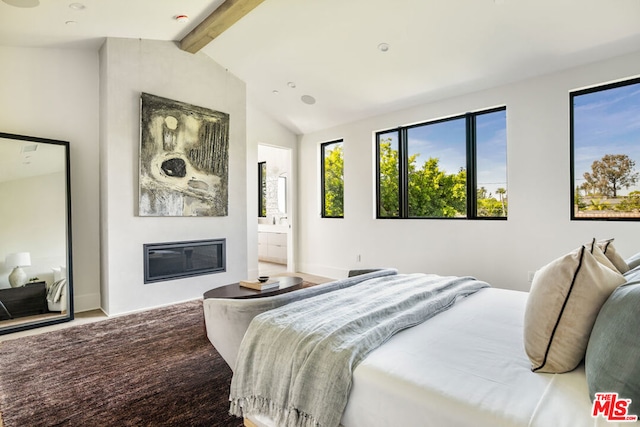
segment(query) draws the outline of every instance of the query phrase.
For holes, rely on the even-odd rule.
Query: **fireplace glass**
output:
[[[164,243],[144,244],[144,283],[150,283],[200,275],[217,273],[226,271],[225,252],[225,239]]]

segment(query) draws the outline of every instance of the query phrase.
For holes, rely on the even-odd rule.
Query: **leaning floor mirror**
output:
[[[70,195],[69,142],[5,133],[0,133],[0,335],[73,320],[73,304]]]

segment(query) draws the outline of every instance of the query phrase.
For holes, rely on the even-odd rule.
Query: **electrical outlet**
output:
[[[536,272],[534,271],[528,271],[528,282],[531,283],[532,283],[532,282],[534,278],[534,276]]]
[[[356,262],[360,263],[361,261],[361,256],[359,253],[356,257]]]

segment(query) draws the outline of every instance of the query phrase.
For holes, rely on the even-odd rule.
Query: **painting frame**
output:
[[[147,216],[228,216],[229,117],[230,114],[142,92],[140,98],[139,201],[138,216]]]

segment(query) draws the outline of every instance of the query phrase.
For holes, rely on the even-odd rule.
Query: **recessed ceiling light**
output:
[[[287,83],[287,86],[290,88],[296,88],[296,84],[293,82],[291,81]]]
[[[301,97],[301,101],[306,104],[311,105],[315,104],[316,103],[316,99],[312,96],[308,95],[304,95]]]
[[[66,21],[65,24],[68,25],[76,25],[77,23],[77,21],[69,20],[70,21]]]
[[[87,7],[84,4],[76,2],[69,4],[69,8],[74,10],[79,11],[83,10]]]
[[[280,94],[279,93],[279,91],[277,90],[273,90],[272,93],[276,95]]]
[[[31,8],[39,6],[40,3],[39,0],[2,0],[3,2],[7,4],[15,7],[26,8]]]
[[[378,49],[382,52],[386,52],[388,51],[390,47],[389,44],[385,43],[381,43],[378,45]]]
[[[183,14],[175,16],[175,20],[181,23],[185,23],[189,21],[189,17],[186,15]]]

